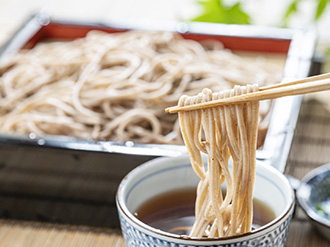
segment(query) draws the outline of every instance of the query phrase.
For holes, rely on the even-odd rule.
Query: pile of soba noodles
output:
[[[85,139],[126,141],[131,140],[141,143],[155,143],[182,144],[177,116],[166,114],[163,109],[177,103],[181,95],[194,95],[206,87],[216,91],[248,83],[269,84],[279,81],[279,75],[269,73],[259,64],[248,63],[222,46],[219,42],[207,42],[205,46],[195,41],[183,39],[180,35],[168,32],[146,32],[132,31],[116,34],[108,34],[96,31],[92,31],[84,38],[68,42],[55,42],[41,43],[32,49],[23,51],[0,61],[0,133],[10,133],[64,135]],[[264,119],[269,107],[260,113],[262,119]]]

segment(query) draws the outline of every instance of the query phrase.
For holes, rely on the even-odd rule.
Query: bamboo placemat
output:
[[[26,247],[30,246],[37,247],[89,247],[93,246],[102,247],[122,247],[126,245],[120,233],[119,230],[100,229],[80,226],[75,227],[66,225],[58,225],[34,222],[26,222],[7,220],[0,220],[0,247]]]
[[[291,175],[299,179],[303,178],[310,170],[319,166],[330,162],[330,113],[319,101],[313,100],[303,102],[300,113],[291,150],[286,168],[286,173]],[[330,246],[330,243],[323,239],[312,227],[306,216],[300,207],[298,206],[291,224],[287,241],[287,247],[301,247],[305,246],[314,247],[326,247]]]
[[[118,229],[100,228],[81,226],[75,226],[60,224],[55,224],[30,221],[8,220],[2,219],[0,222],[0,247],[4,246],[23,247],[29,246],[38,247],[56,247],[77,246],[81,247],[90,246],[101,246],[124,247],[125,243]],[[314,100],[310,101],[304,101],[301,110],[287,166],[286,173],[300,179],[308,172],[312,169],[320,165],[330,162],[330,113],[317,101]],[[303,246],[316,247],[325,247],[330,245],[313,230],[307,218],[298,206],[294,217],[291,224],[286,247],[298,247]],[[84,213],[88,214],[88,208],[86,208]]]

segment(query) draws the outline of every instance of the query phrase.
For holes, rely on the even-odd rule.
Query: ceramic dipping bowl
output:
[[[308,216],[315,227],[319,233],[325,237],[330,242],[330,164],[326,164],[315,169],[310,172],[303,178],[299,187],[297,190],[297,197],[298,201],[302,208]]]
[[[191,166],[189,157],[185,155],[173,158],[160,158],[152,160],[139,166],[132,171],[123,179],[118,188],[116,200],[122,232],[126,242],[126,247],[143,246],[154,247],[158,246],[175,247],[211,246],[216,247],[235,247],[242,246],[246,247],[259,246],[269,246],[284,247],[295,202],[295,198],[293,190],[284,175],[272,167],[261,163],[257,163],[255,184],[254,197],[264,202],[273,210],[276,218],[267,224],[251,232],[235,236],[218,238],[194,238],[183,235],[178,235],[166,232],[152,227],[142,222],[134,216],[135,210],[146,201],[160,194],[179,189],[196,187],[199,181]],[[231,163],[228,168],[232,169]]]

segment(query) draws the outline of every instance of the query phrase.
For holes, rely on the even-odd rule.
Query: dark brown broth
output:
[[[149,200],[139,207],[134,214],[138,219],[154,228],[180,235],[189,235],[189,231],[195,220],[194,213],[196,194],[195,188],[190,188],[188,189],[184,189],[173,191],[159,195]],[[257,199],[253,199],[253,229],[256,229],[266,224],[275,219],[275,213],[264,203]]]

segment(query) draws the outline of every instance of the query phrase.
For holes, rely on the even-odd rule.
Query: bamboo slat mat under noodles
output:
[[[90,246],[99,246],[124,247],[125,243],[121,235],[119,230],[115,230],[82,226],[73,226],[61,224],[54,224],[30,221],[7,220],[3,219],[0,222],[0,247],[6,246],[15,247],[25,247],[29,246],[38,247],[56,247],[77,246],[81,247]],[[315,101],[304,101],[301,111],[291,151],[289,157],[286,173],[300,179],[310,170],[320,165],[330,162],[330,114],[319,102]],[[298,206],[296,212],[291,224],[286,247],[322,247],[329,246],[330,244],[320,237],[313,229],[301,209]],[[86,209],[83,213],[87,215],[94,213]]]

